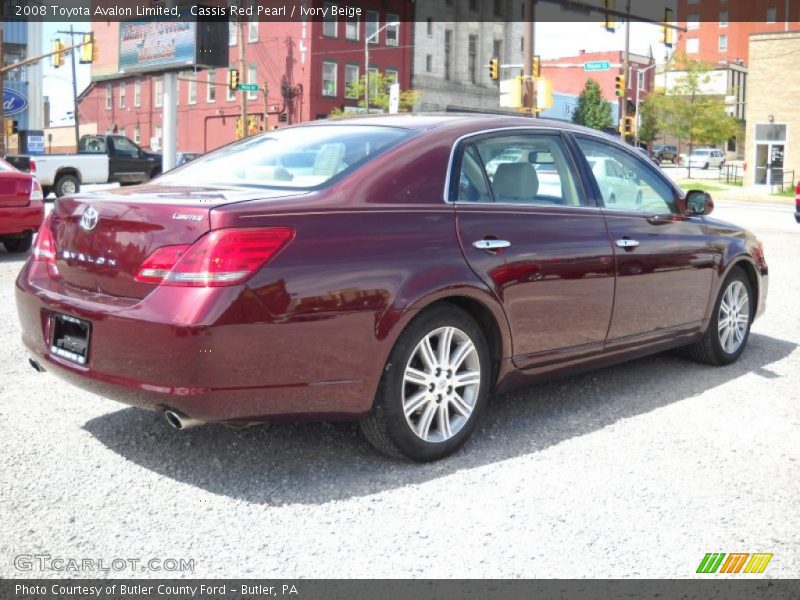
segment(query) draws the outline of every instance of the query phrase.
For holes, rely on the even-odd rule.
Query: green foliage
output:
[[[572,116],[572,122],[581,125],[597,129],[601,129],[609,127],[613,125],[611,104],[603,98],[599,83],[590,77],[587,81],[584,89],[579,96],[577,104]]]
[[[651,94],[641,102],[639,109],[639,124],[638,137],[640,141],[650,146],[660,132],[660,128],[658,110],[660,100],[655,94]]]
[[[388,113],[390,94],[389,88],[394,82],[394,78],[388,76],[383,72],[371,73],[369,77],[369,97],[370,109],[380,109]],[[347,98],[359,98],[358,103],[359,108],[365,108],[364,98],[366,86],[366,77],[362,75],[357,82],[348,84],[347,91]],[[399,112],[411,112],[418,99],[418,92],[411,90],[401,90],[399,100]],[[350,114],[345,113],[339,108],[334,108],[329,115],[329,118],[341,118]]]

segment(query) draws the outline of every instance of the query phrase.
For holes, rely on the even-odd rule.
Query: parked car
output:
[[[635,173],[626,169],[619,161],[612,157],[599,155],[588,155],[587,159],[596,181],[606,202],[609,207],[634,208],[638,207],[642,204],[643,196],[643,191],[635,177]]]
[[[424,461],[453,453],[473,432],[492,392],[682,346],[697,360],[718,365],[735,362],[745,349],[752,320],[764,311],[768,274],[761,243],[742,228],[708,217],[714,204],[704,191],[682,192],[656,167],[624,143],[592,129],[520,117],[447,114],[386,116],[310,123],[279,129],[225,146],[136,189],[112,189],[59,199],[15,285],[23,341],[35,367],[121,402],[162,412],[172,426],[183,429],[211,421],[241,424],[279,419],[356,420],[371,443],[390,455]],[[610,187],[594,174],[591,164],[615,164],[642,196],[643,203],[610,202]],[[484,167],[493,157],[518,152],[552,157],[546,171],[561,184],[540,189],[538,169],[530,161],[500,163],[491,177]],[[283,161],[287,156],[314,156],[313,160]]]
[[[678,155],[678,147],[671,145],[653,145],[653,157],[660,163],[666,161],[673,163]]]
[[[44,217],[44,207],[42,189],[38,182],[29,174],[21,172],[4,160],[0,158],[0,240],[8,252],[15,253],[24,253],[30,249],[34,233],[39,229]]]
[[[162,167],[161,155],[144,151],[127,137],[116,135],[83,135],[80,140],[77,154],[16,155],[9,158],[17,168],[33,173],[43,188],[45,198],[52,190],[58,197],[79,192],[82,184],[111,183],[117,182],[123,185],[131,185],[146,182],[160,174]]]
[[[657,165],[661,166],[660,165],[660,162],[652,155],[648,152],[647,148],[641,147],[636,147],[636,150],[653,162]]]
[[[176,166],[180,166],[186,163],[196,159],[204,154],[200,152],[178,152],[176,156]]]
[[[722,150],[706,148],[701,148],[693,150],[688,159],[690,167],[698,167],[703,169],[707,169],[710,167],[718,168],[723,166],[725,162],[725,154]]]

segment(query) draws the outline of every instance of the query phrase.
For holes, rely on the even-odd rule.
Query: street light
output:
[[[366,35],[366,21],[365,24],[365,46],[364,50],[365,54],[365,105],[367,114],[369,114],[369,44],[370,40],[378,35],[382,31],[388,27],[397,26],[401,23],[398,20],[393,22],[388,22],[378,29],[371,35]]]

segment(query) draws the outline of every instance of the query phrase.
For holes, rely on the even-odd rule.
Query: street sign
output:
[[[523,77],[519,76],[517,77],[500,81],[500,102],[499,106],[502,108],[520,108],[522,105],[522,81]]]
[[[252,92],[257,92],[259,89],[259,85],[252,83],[240,83],[236,86],[238,90]]]
[[[608,71],[610,68],[610,61],[592,61],[584,63],[584,71],[588,72],[601,71]]]

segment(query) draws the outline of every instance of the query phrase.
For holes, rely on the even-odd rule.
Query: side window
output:
[[[672,190],[669,185],[639,158],[609,143],[578,137],[577,141],[588,162],[601,193],[604,204],[607,208],[668,215],[680,213]]]
[[[124,137],[113,137],[114,150],[114,154],[118,156],[135,157],[139,156],[139,150],[131,141]]]
[[[79,151],[83,153],[95,153],[106,154],[106,142],[104,138],[99,136],[85,136],[80,139]]]
[[[464,151],[459,178],[458,200],[551,206],[555,205],[580,206],[582,201],[572,164],[558,136],[542,134],[517,134],[483,139],[467,147]],[[485,188],[488,179],[489,189]],[[481,176],[476,176],[477,169]]]

